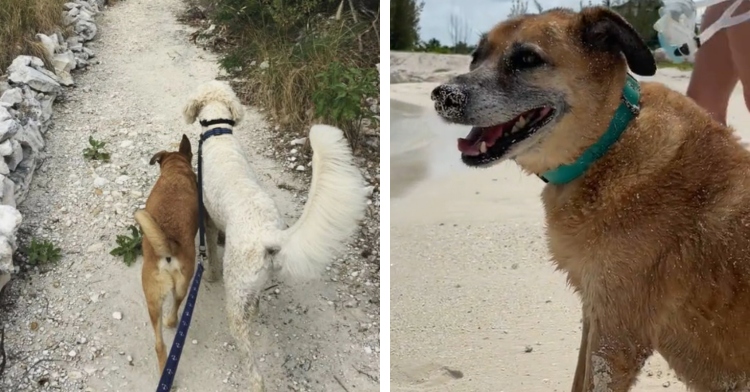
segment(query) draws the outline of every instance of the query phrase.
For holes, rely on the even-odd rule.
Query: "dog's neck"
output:
[[[171,156],[164,159],[160,164],[160,173],[164,173],[166,171],[173,171],[186,169],[192,173],[192,168],[190,160],[186,157],[182,156]]]
[[[200,124],[204,128],[204,132],[210,130],[217,128],[233,128],[235,124],[234,120],[230,118],[216,118],[218,119],[205,120],[203,119],[199,120]]]
[[[202,133],[209,131],[216,128],[227,128],[232,129],[235,124],[235,119],[230,110],[224,103],[210,102],[201,109],[198,119],[203,128]]]
[[[200,143],[201,147],[208,139],[218,136],[225,135],[231,135],[233,132],[232,128],[223,126],[219,123],[212,125],[208,128],[204,129],[200,137]]]
[[[638,82],[630,75],[627,75],[625,86],[623,87],[620,104],[616,110],[613,117],[610,121],[608,127],[602,136],[594,143],[585,150],[573,163],[569,164],[561,165],[554,169],[544,172],[538,176],[545,182],[557,185],[561,185],[566,184],[582,176],[588,169],[593,164],[605,154],[613,144],[619,140],[621,135],[628,127],[632,119],[638,115],[639,111],[640,89]]]

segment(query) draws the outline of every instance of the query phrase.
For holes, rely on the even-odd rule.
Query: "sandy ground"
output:
[[[199,125],[186,126],[180,112],[188,95],[201,83],[216,78],[219,73],[214,56],[188,42],[192,29],[178,23],[176,17],[184,7],[181,0],[128,0],[119,2],[99,17],[101,35],[92,45],[101,63],[76,78],[78,85],[56,109],[55,126],[48,134],[46,161],[35,176],[29,196],[21,208],[24,218],[20,236],[50,239],[62,249],[63,257],[59,264],[26,270],[14,279],[2,299],[0,315],[6,338],[7,365],[0,381],[1,391],[51,390],[66,391],[155,391],[158,379],[153,336],[140,283],[141,260],[129,268],[119,259],[109,255],[117,234],[125,234],[134,210],[144,203],[159,171],[147,161],[158,150],[176,148],[182,133],[189,135],[196,153]],[[304,284],[270,283],[261,300],[254,355],[258,358],[268,391],[378,391],[379,347],[379,303],[371,296],[372,272],[360,259],[360,243],[335,262],[323,279]],[[247,355],[236,346],[226,324],[222,284],[203,282],[176,379],[177,391],[247,391],[246,373]],[[242,141],[260,179],[291,223],[300,214],[310,175],[283,168],[290,164],[271,159],[274,133],[257,110],[248,107],[246,119],[234,132]],[[82,153],[89,135],[107,143],[112,163],[104,164],[84,160]],[[168,345],[175,333],[165,329]],[[306,163],[309,157],[298,156],[298,162]]]
[[[391,391],[482,391],[505,392],[570,391],[580,340],[580,302],[566,286],[564,276],[553,270],[543,237],[543,212],[539,195],[544,184],[536,178],[524,175],[513,163],[505,163],[486,170],[471,170],[460,164],[454,140],[467,134],[468,128],[444,124],[434,115],[428,92],[446,77],[467,70],[470,58],[422,54],[391,53],[392,80],[432,82],[392,84],[391,169]],[[685,385],[676,380],[662,358],[654,357],[646,365],[634,391],[685,391]],[[731,98],[730,122],[746,140],[750,137],[749,123],[750,118],[739,86]],[[661,82],[679,91],[686,91],[690,73],[661,68],[656,76],[648,79]]]

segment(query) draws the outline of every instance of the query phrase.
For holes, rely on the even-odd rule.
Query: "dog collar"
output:
[[[220,124],[226,124],[230,126],[235,126],[235,121],[231,119],[216,119],[212,120],[200,120],[199,122],[201,126],[206,127],[213,125]]]
[[[201,134],[200,138],[200,142],[201,144],[210,137],[228,134],[232,134],[232,130],[228,128],[215,128],[210,130],[209,130]]]
[[[606,131],[597,142],[592,145],[572,164],[562,165],[555,169],[546,172],[539,176],[544,182],[559,185],[568,183],[579,177],[597,160],[603,156],[614,143],[618,141],[621,135],[627,127],[630,121],[639,114],[639,109],[640,89],[637,80],[628,74],[621,98],[621,102],[616,111]]]

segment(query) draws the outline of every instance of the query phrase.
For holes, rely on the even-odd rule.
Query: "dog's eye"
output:
[[[529,50],[522,50],[515,53],[509,60],[509,65],[512,70],[525,70],[535,68],[545,64],[545,62],[540,55],[533,51]]]

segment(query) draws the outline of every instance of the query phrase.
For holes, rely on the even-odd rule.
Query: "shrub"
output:
[[[362,125],[362,120],[366,118],[376,120],[375,116],[363,102],[364,98],[378,95],[378,82],[379,76],[377,70],[372,68],[363,69],[355,67],[346,67],[338,62],[332,62],[325,71],[316,75],[317,85],[312,97],[314,103],[316,115],[328,123],[338,126],[343,129],[352,147],[356,149],[359,139],[359,130]]]
[[[221,66],[231,73],[241,77],[245,82],[235,86],[239,95],[250,103],[267,108],[278,124],[287,129],[296,130],[304,129],[315,118],[317,109],[313,96],[319,89],[319,75],[326,73],[333,62],[338,62],[344,69],[374,69],[380,58],[379,48],[378,1],[370,0],[301,0],[293,1],[271,0],[214,0],[209,2],[202,0],[202,4],[218,26],[217,30],[225,31],[232,45],[220,61]],[[347,132],[355,145],[359,134],[352,128]],[[351,11],[349,4],[354,4],[355,12]]]

